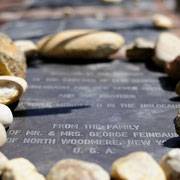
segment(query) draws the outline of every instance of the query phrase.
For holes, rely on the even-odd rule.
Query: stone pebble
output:
[[[34,57],[37,53],[37,45],[33,42],[29,40],[16,40],[18,41],[14,41],[15,45],[19,48],[19,50],[25,54],[26,58],[27,58],[29,59]]]
[[[174,61],[170,62],[166,64],[165,70],[168,75],[169,76],[175,79],[179,79],[180,81],[180,56],[177,56]]]
[[[53,58],[66,59],[105,59],[109,58],[109,56],[120,49],[124,42],[124,38],[119,34],[112,32],[96,30],[69,30],[62,32],[42,38],[37,44],[38,48],[38,52],[41,56]]]
[[[0,103],[3,104],[10,104],[18,100],[25,92],[27,88],[27,82],[23,78],[12,76],[0,76]]]
[[[7,138],[7,134],[4,126],[0,123],[0,149],[6,142]]]
[[[6,129],[13,121],[13,115],[9,107],[3,104],[0,104],[0,122]]]
[[[19,77],[25,78],[26,74],[26,67],[27,69],[26,59],[24,55],[17,47],[14,43],[9,37],[5,35],[0,33],[0,75],[18,76]]]
[[[151,155],[146,152],[135,152],[128,155],[124,157],[119,158],[112,164],[111,173],[113,179],[116,180],[180,180],[180,149],[173,149],[166,154],[162,159],[159,164],[153,159]],[[47,176],[47,180],[65,180],[69,179],[78,180],[110,180],[109,174],[103,168],[96,164],[76,159],[65,159],[56,163],[50,170]],[[0,174],[3,180],[45,180],[45,177],[37,171],[36,167],[28,160],[24,158],[16,158],[9,160],[4,154],[0,152]]]
[[[78,180],[110,180],[110,177],[108,173],[102,168],[98,165],[93,163],[87,162],[81,160],[73,159],[65,159],[61,161],[60,161],[53,166],[49,172],[47,176],[47,180],[71,180],[69,179]]]
[[[159,165],[148,153],[144,152],[136,152],[132,153],[127,156],[120,158],[117,160],[112,164],[111,173],[112,177],[116,180],[166,180],[165,174],[164,173],[162,169]]]
[[[180,180],[180,149],[174,149],[170,151],[162,158],[162,159],[160,163],[160,164],[164,171],[166,175],[167,179],[168,180]]]
[[[153,16],[152,19],[154,27],[158,29],[169,29],[173,27],[173,23],[174,24],[172,19],[162,14],[157,14]]]
[[[1,176],[5,166],[8,161],[8,159],[4,154],[0,152],[0,176]]]
[[[154,61],[157,66],[164,69],[167,62],[168,63],[174,61],[175,58],[179,55],[180,55],[180,38],[171,33],[167,32],[164,32],[160,34],[156,43],[155,50],[155,54],[153,58]]]
[[[142,61],[151,60],[154,54],[155,43],[151,41],[147,40],[143,38],[138,38],[127,48],[126,53],[126,55],[129,60],[136,61]]]
[[[37,171],[35,166],[28,160],[23,158],[16,158],[8,161],[5,165],[2,176],[2,180],[45,180],[45,177]]]

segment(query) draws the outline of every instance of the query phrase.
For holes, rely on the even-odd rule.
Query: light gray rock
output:
[[[22,158],[16,158],[8,161],[5,166],[3,171],[2,180],[45,180],[45,177],[39,173],[37,171],[35,167],[29,160]]]
[[[23,79],[23,78],[12,76],[0,76],[0,103],[3,104],[10,104],[16,101],[24,94],[26,90],[28,85],[27,84],[26,80]]]
[[[164,171],[166,175],[167,179],[168,180],[180,180],[180,149],[174,149],[170,151],[169,151],[163,158],[160,163],[160,164]]]
[[[13,116],[11,111],[9,107],[3,104],[0,104],[0,123],[5,126],[5,128],[9,126],[13,121]]]
[[[110,177],[108,173],[102,168],[98,165],[93,163],[83,161],[74,159],[66,159],[61,161],[60,161],[53,166],[49,172],[47,176],[47,180],[71,180],[69,179],[78,180],[110,180]]]

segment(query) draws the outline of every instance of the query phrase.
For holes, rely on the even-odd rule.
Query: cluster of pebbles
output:
[[[129,45],[126,45],[125,51],[126,55],[127,58],[131,61],[140,61],[142,62],[153,61],[155,65],[159,68],[159,70],[163,71],[175,82],[177,82],[176,88],[174,89],[176,93],[180,96],[180,38],[173,34],[169,32],[164,32],[159,35],[159,36],[156,42],[156,43],[150,41],[143,38],[137,38],[134,42]],[[180,118],[176,118],[175,124],[175,128],[178,135],[180,135],[179,126],[180,128]]]
[[[180,38],[173,34],[169,32],[164,32],[159,35],[159,36],[156,42],[156,43],[150,41],[143,38],[137,38],[132,44],[128,45],[127,44],[126,53],[127,58],[131,61],[148,61],[152,60],[158,68],[166,72],[168,76],[175,80],[180,81]],[[178,95],[180,95],[180,83],[178,83],[176,88],[175,90]]]
[[[13,120],[12,112],[6,105],[12,104],[20,98],[26,91],[27,87],[27,83],[25,79],[27,66],[26,59],[30,59],[39,54],[40,56],[53,58],[64,59],[102,59],[107,59],[113,53],[120,49],[124,42],[123,37],[119,34],[107,31],[91,30],[70,30],[62,32],[56,34],[47,36],[41,39],[36,45],[32,41],[24,40],[19,40],[14,42],[7,36],[3,34],[0,34],[0,148],[4,145],[7,137],[5,128],[7,128]]]
[[[25,79],[27,66],[26,63],[26,58],[28,59],[33,57],[38,54],[42,57],[61,59],[80,59],[84,60],[99,59],[108,59],[122,47],[124,43],[124,38],[119,34],[112,32],[96,30],[69,30],[52,35],[47,36],[43,38],[36,44],[30,41],[23,40],[14,42],[6,36],[0,33],[0,148],[4,145],[7,137],[6,133],[6,129],[13,121],[13,116],[11,111],[7,105],[11,104],[19,99],[25,92],[27,88],[27,83]],[[162,159],[160,163],[156,162],[151,155],[145,152],[135,152],[118,159],[112,164],[111,171],[111,176],[103,168],[96,164],[75,159],[65,159],[58,162],[51,168],[47,176],[47,180],[68,180],[72,179],[77,180],[83,179],[90,180],[110,180],[110,177],[117,180],[180,180],[180,149],[174,149],[169,152]],[[152,60],[159,68],[163,69],[171,77],[175,79],[180,80],[180,39],[172,33],[165,32],[160,34],[156,43],[138,37],[134,42],[126,47],[126,54],[128,59],[132,61],[143,61]],[[9,160],[4,154],[0,153],[0,177],[4,180],[45,180],[45,177],[37,171],[36,167],[28,160],[23,158],[17,158]],[[171,28],[173,26],[173,22],[168,18],[162,15],[157,15],[153,17],[153,23],[156,28],[165,29]],[[176,128],[179,135],[180,117],[178,114]],[[176,87],[176,91],[180,96],[180,81]]]
[[[7,138],[6,129],[13,121],[13,117],[12,113],[10,109],[7,105],[11,104],[18,100],[25,92],[27,88],[27,83],[25,79],[27,66],[26,63],[26,58],[23,52],[19,50],[19,49],[15,44],[10,38],[3,34],[0,34],[0,147],[2,147],[5,143]]]
[[[64,159],[56,163],[50,170],[46,178],[41,174],[37,170],[35,166],[28,160],[23,158],[16,158],[8,160],[8,159],[4,154],[0,153],[0,175],[3,180],[56,180],[109,180],[111,179],[111,177],[115,180],[180,180],[180,149],[173,149],[166,154],[162,159],[160,163],[156,162],[150,154],[146,152],[135,152],[128,155],[124,157],[118,159],[112,163],[110,175],[102,167],[97,164],[80,160],[74,159]]]

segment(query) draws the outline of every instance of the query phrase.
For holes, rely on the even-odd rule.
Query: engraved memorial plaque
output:
[[[62,0],[50,0],[52,1],[44,0],[32,0],[34,1],[29,1],[27,2],[28,8],[32,8],[47,7],[57,7],[74,6],[94,6],[111,5],[118,6],[127,8],[136,9],[148,9],[146,10],[152,9],[156,9],[155,3],[151,1],[141,0],[141,2],[136,2],[132,0],[127,0],[116,2],[117,3],[109,2],[109,3],[101,1],[102,0],[85,0],[87,1],[79,0],[74,0],[70,1]]]
[[[40,172],[46,175],[51,166],[58,161],[65,158],[75,158],[97,163],[109,171],[111,165],[114,160],[129,153],[136,151],[145,151],[151,153],[157,161],[171,148],[179,146],[177,135],[175,132],[173,120],[177,114],[180,105],[174,91],[174,83],[163,73],[157,71],[148,63],[132,63],[122,60],[118,60],[88,64],[77,64],[74,62],[71,64],[66,64],[51,62],[45,62],[38,58],[29,63],[27,74],[27,79],[29,87],[27,91],[20,100],[18,106],[14,112],[14,121],[7,131],[8,137],[7,144],[0,150],[10,158],[19,157],[25,157],[34,163]],[[50,20],[53,28],[49,27],[46,20],[23,21],[9,23],[2,31],[6,33],[12,38],[17,39],[24,38],[37,40],[45,34],[57,32],[63,29],[82,28],[96,28],[113,30],[124,35],[126,42],[130,42],[135,38],[140,35],[149,39],[155,40],[160,32],[150,29],[150,22],[141,21],[138,25],[145,28],[135,29],[132,33],[132,28],[137,26],[136,22],[123,20],[119,20],[119,27],[117,24],[117,19],[110,19],[99,21],[92,19],[68,19],[66,20]],[[41,33],[34,37],[28,23],[33,24],[34,28],[40,25],[44,27],[47,25],[47,29],[41,29]],[[17,23],[21,23],[21,30],[18,31]],[[89,25],[87,22],[93,22]],[[34,30],[34,34],[38,33]]]

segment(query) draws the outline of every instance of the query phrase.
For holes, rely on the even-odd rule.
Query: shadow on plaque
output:
[[[176,137],[169,139],[164,142],[163,145],[164,147],[173,148],[180,148],[180,137]]]
[[[170,101],[176,102],[180,102],[180,96],[177,96],[170,98]]]
[[[145,66],[149,71],[156,72],[163,72],[163,70],[158,67],[158,66],[154,63],[155,62],[150,59],[145,62]]]
[[[33,109],[21,110],[17,110],[13,112],[13,116],[16,117],[37,116],[47,115],[60,114],[65,114],[70,113],[74,110],[82,109],[91,107],[89,106],[78,106],[76,107],[58,107],[37,109]]]
[[[176,87],[178,81],[171,78],[167,76],[162,76],[164,77],[159,77],[159,81],[162,88],[167,91],[174,91]]]
[[[164,147],[173,148],[180,148],[180,137],[175,137],[167,140],[163,143]],[[176,116],[174,119],[174,125],[176,122]]]
[[[14,111],[18,105],[19,104],[19,100],[16,101],[12,103],[7,105],[11,110],[12,111]]]
[[[30,58],[27,62],[28,67],[37,68],[41,65],[44,64],[54,64],[71,65],[77,65],[81,66],[90,64],[107,63],[110,63],[114,60],[110,59],[64,59],[54,58],[50,58],[39,56],[40,57],[35,57],[31,59]]]
[[[119,27],[121,26],[114,27],[102,28],[104,29],[100,28],[100,29],[106,31],[118,32],[121,31],[130,31],[134,30],[133,31],[137,30],[139,31],[143,31],[147,29],[148,30],[154,31],[154,28],[152,24],[151,23],[145,24],[140,24],[134,23],[130,26],[131,25],[127,26],[125,26]],[[162,31],[160,30],[158,31],[160,32]],[[155,30],[157,31],[159,30]]]

